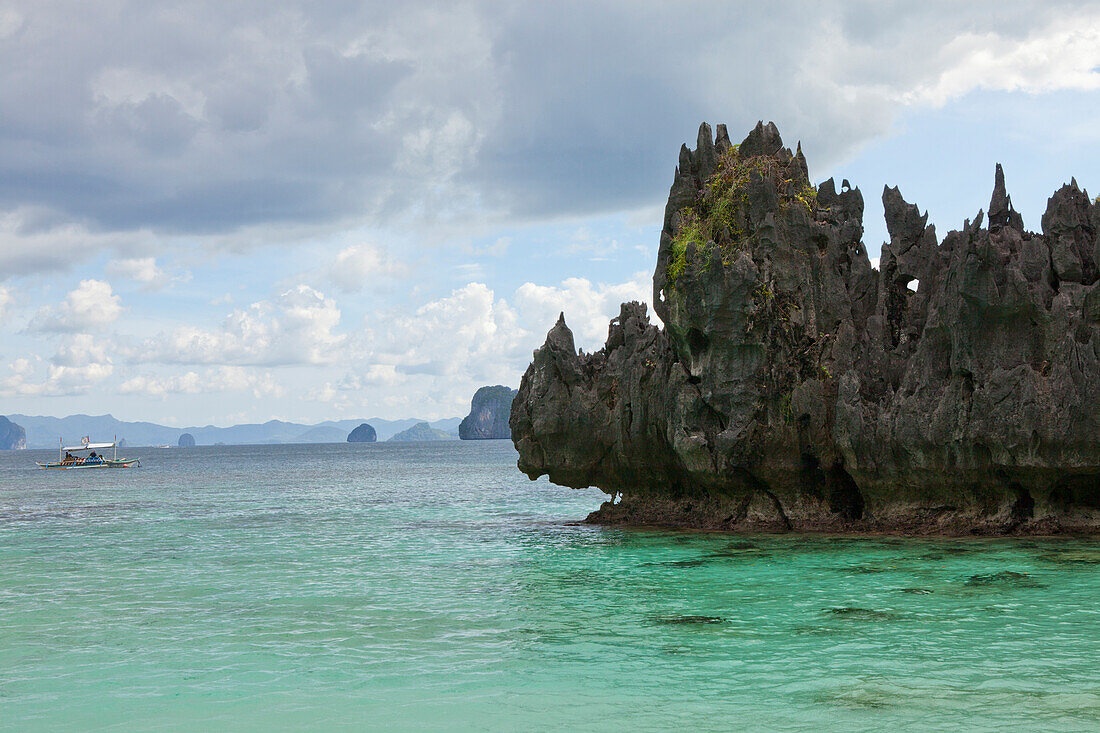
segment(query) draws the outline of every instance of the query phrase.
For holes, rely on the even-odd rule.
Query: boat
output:
[[[118,443],[117,438],[109,443],[93,443],[89,436],[84,436],[79,446],[64,446],[63,441],[59,439],[59,459],[55,462],[36,462],[39,467],[45,469],[79,469],[102,468],[125,468],[140,466],[140,460],[136,458],[119,458],[117,454]],[[95,452],[113,448],[113,455],[110,459]]]

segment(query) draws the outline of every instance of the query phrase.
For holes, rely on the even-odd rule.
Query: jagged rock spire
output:
[[[773,121],[766,124],[759,120],[755,127],[740,144],[739,152],[742,157],[765,155],[774,155],[783,148],[782,137]]]
[[[1006,226],[1023,232],[1022,218],[1012,207],[1011,198],[1006,192],[1003,168],[999,162],[996,166],[995,181],[995,187],[991,199],[989,209],[989,229],[993,231]]]

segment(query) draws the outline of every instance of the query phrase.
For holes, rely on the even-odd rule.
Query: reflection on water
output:
[[[1100,687],[1094,669],[1100,650],[1100,543],[1085,539],[962,540],[723,534],[606,529],[577,524],[603,497],[529,482],[515,470],[515,453],[507,442],[204,448],[142,454],[143,469],[70,475],[32,470],[34,452],[0,454],[0,718],[8,729],[439,729],[656,729],[993,730],[1011,727],[1073,731],[1100,728]]]

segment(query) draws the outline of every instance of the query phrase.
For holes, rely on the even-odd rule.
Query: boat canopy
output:
[[[65,451],[79,451],[111,448],[115,447],[115,443],[88,443],[77,446],[66,446],[61,449]]]

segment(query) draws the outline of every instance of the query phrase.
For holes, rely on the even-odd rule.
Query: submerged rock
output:
[[[26,448],[26,438],[25,431],[23,427],[11,421],[5,416],[0,416],[0,450],[22,450]]]
[[[374,428],[370,425],[366,423],[362,423],[350,432],[345,442],[354,443],[372,443],[377,441],[377,434]]]
[[[499,439],[510,439],[511,433],[508,425],[512,403],[518,391],[502,385],[480,387],[475,393],[472,399],[470,413],[461,421],[458,431],[459,437],[464,440]]]
[[[712,616],[694,615],[677,615],[675,616],[661,616],[654,619],[657,623],[672,625],[706,625],[723,624],[727,622],[724,618]]]
[[[970,576],[964,585],[971,587],[993,586],[1000,587],[1033,588],[1040,588],[1044,587],[1028,574],[1011,571],[1002,571],[990,574],[981,574]]]
[[[833,616],[846,619],[865,621],[886,621],[893,620],[897,618],[896,614],[890,612],[854,607],[839,607],[827,609],[827,613]]]
[[[830,180],[812,187],[801,151],[784,148],[776,126],[760,124],[736,147],[723,127],[701,126],[696,150],[682,148],[666,210],[654,278],[653,305],[665,328],[651,323],[645,305],[626,302],[610,325],[606,347],[593,354],[579,353],[562,315],[524,375],[509,421],[521,471],[571,487],[598,487],[613,497],[589,521],[747,530],[825,530],[939,533],[1100,531],[1100,353],[1100,207],[1072,181],[1050,198],[1040,234],[1025,231],[997,166],[987,225],[982,212],[940,240],[924,214],[892,187],[882,194],[890,242],[883,246],[879,270],[872,269],[862,238],[863,197],[859,189]]]

